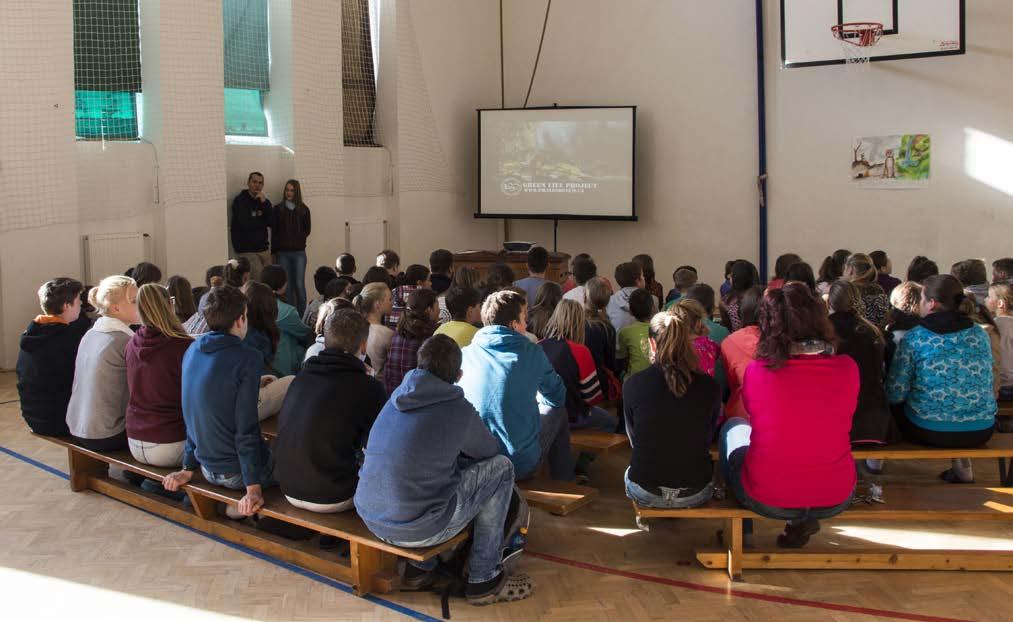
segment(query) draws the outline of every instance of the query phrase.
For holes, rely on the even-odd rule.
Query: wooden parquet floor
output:
[[[628,455],[623,452],[598,459],[592,466],[592,482],[602,495],[591,505],[565,518],[534,511],[527,555],[521,566],[536,582],[535,595],[527,601],[476,609],[459,600],[451,601],[454,620],[688,620],[706,622],[899,619],[1013,621],[1013,574],[980,572],[746,571],[747,583],[731,584],[723,573],[703,569],[694,562],[693,549],[713,544],[717,521],[653,521],[650,533],[637,530],[622,488],[622,474]],[[407,620],[397,606],[440,619],[439,599],[431,594],[394,593],[377,600],[362,600],[339,588],[94,493],[72,493],[64,479],[0,451],[0,582],[5,620],[109,620],[121,618],[209,620]],[[911,547],[957,548],[964,546],[1013,550],[1013,523],[859,524],[844,521],[826,523],[812,545],[845,549],[887,543]],[[30,437],[15,403],[0,406],[0,447],[66,472],[66,454],[57,447]],[[888,481],[933,483],[944,462],[888,463]],[[765,521],[757,524],[756,544],[770,546],[781,525]],[[979,484],[998,483],[994,460],[976,464]],[[16,399],[13,373],[0,373],[0,402]]]

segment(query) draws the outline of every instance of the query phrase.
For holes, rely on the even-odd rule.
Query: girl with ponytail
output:
[[[713,494],[712,474],[713,468],[709,455],[709,447],[721,408],[721,391],[717,382],[700,370],[694,343],[697,337],[697,319],[686,305],[676,304],[667,312],[657,314],[651,319],[648,334],[653,364],[626,380],[623,392],[623,406],[626,428],[632,447],[631,463],[625,474],[627,496],[642,507],[673,508],[693,507],[706,503]]]
[[[889,307],[889,299],[878,282],[879,273],[870,257],[861,253],[850,255],[845,263],[844,278],[857,286],[860,292],[865,318],[880,329],[885,329]]]
[[[369,335],[367,341],[367,354],[378,377],[382,379],[382,374],[395,332],[383,324],[382,318],[391,312],[392,306],[392,292],[385,283],[376,282],[365,285],[360,293],[354,297],[353,307],[369,321]]]
[[[993,357],[988,334],[971,319],[975,309],[974,300],[965,296],[961,282],[950,275],[936,275],[924,279],[921,302],[921,324],[906,333],[891,363],[886,386],[889,402],[897,406],[897,419],[906,440],[926,445],[949,448],[976,447],[988,441],[993,432],[997,407],[993,386]],[[952,467],[939,476],[950,483],[973,483],[973,473],[969,460],[954,460]]]

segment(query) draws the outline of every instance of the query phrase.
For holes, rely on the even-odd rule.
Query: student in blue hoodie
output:
[[[469,555],[469,576],[465,595],[471,604],[480,605],[525,598],[532,592],[531,580],[526,575],[511,575],[503,566],[504,541],[518,519],[507,525],[513,491],[514,468],[508,459],[499,455],[499,446],[459,387],[452,384],[461,377],[461,351],[451,337],[438,334],[424,341],[418,352],[418,368],[409,371],[388,400],[372,426],[354,500],[358,514],[376,537],[396,545],[414,548],[429,547],[447,541],[472,524],[472,543]],[[404,569],[403,588],[420,590],[432,584],[437,558],[421,562],[409,562]]]
[[[542,349],[526,337],[527,305],[523,294],[508,289],[491,294],[482,305],[481,316],[484,327],[475,334],[471,344],[463,349],[463,377],[458,383],[500,444],[500,452],[511,459],[518,479],[532,477],[543,460],[547,461],[551,478],[568,482],[574,478],[574,464],[570,446],[568,417],[565,409],[566,387]]]
[[[936,275],[924,279],[921,300],[921,323],[907,332],[899,345],[889,370],[886,386],[889,403],[901,406],[902,412],[897,418],[903,434],[907,440],[930,446],[952,448],[979,446],[988,441],[993,434],[997,405],[993,388],[992,356],[989,336],[969,316],[974,310],[974,301],[964,295],[962,284],[951,275]],[[950,483],[973,483],[970,459],[957,459],[940,477]]]
[[[633,292],[644,287],[645,283],[642,269],[639,264],[632,262],[626,262],[617,266],[614,275],[618,284],[621,289],[612,296],[606,309],[607,314],[617,333],[627,326],[637,321],[629,310],[629,299]]]
[[[204,314],[211,332],[199,336],[184,355],[182,366],[182,409],[186,432],[182,469],[167,476],[164,481],[165,490],[175,491],[190,481],[198,464],[207,482],[233,489],[246,491],[235,510],[229,506],[226,511],[231,518],[254,515],[263,505],[262,487],[273,485],[273,459],[262,437],[258,417],[258,396],[264,359],[257,350],[242,343],[247,331],[246,298],[239,289],[230,286],[214,287],[209,293]]]

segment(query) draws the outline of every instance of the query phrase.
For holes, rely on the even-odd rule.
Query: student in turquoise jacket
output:
[[[463,376],[459,383],[467,398],[478,411],[482,419],[499,442],[501,453],[512,460],[518,480],[533,476],[542,460],[547,460],[551,478],[566,481],[574,479],[574,465],[570,447],[568,419],[564,409],[567,389],[542,350],[525,336],[527,307],[524,295],[510,290],[501,290],[490,295],[483,304],[481,314],[484,327],[475,334],[471,344],[463,349]]]

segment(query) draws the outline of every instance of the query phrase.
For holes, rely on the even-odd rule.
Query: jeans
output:
[[[183,462],[185,441],[170,443],[151,443],[128,438],[128,443],[131,454],[138,462],[159,467],[179,467]]]
[[[235,490],[242,490],[246,488],[243,478],[242,473],[216,473],[208,470],[201,464],[201,471],[207,482],[216,485]],[[273,477],[274,463],[274,454],[269,452],[267,460],[262,472],[260,485],[264,488],[276,486],[277,484]]]
[[[589,409],[588,418],[580,424],[571,426],[572,429],[598,430],[612,433],[616,428],[617,418],[604,409],[597,406],[594,406]]]
[[[469,583],[480,583],[491,580],[500,574],[502,567],[504,529],[513,489],[514,477],[513,465],[506,456],[495,456],[488,459],[473,463],[462,470],[457,492],[457,504],[448,524],[442,531],[426,539],[410,542],[385,540],[397,546],[420,548],[434,546],[450,539],[472,524],[472,543],[469,555]],[[433,570],[439,561],[437,556],[423,562],[410,562],[413,566],[425,570]]]
[[[288,280],[287,298],[289,303],[297,308],[300,318],[303,314],[307,304],[307,296],[305,284],[305,275],[307,260],[305,251],[277,252],[277,259],[280,266],[285,270]]]
[[[525,479],[534,476],[542,463],[547,462],[551,479],[561,481],[572,481],[575,476],[575,465],[570,446],[570,431],[567,411],[561,407],[550,407],[540,404],[541,424],[539,436],[539,444],[541,453],[538,465],[529,473],[517,474],[517,479]]]
[[[339,513],[354,509],[354,499],[350,498],[340,502],[331,504],[322,504],[304,501],[293,498],[286,495],[285,498],[290,504],[297,508],[318,513]]]
[[[796,508],[781,508],[767,505],[750,497],[742,485],[741,472],[749,446],[751,426],[744,418],[732,417],[726,421],[719,435],[719,457],[721,470],[727,485],[741,505],[745,508],[767,518],[795,522],[810,519],[830,518],[846,510],[851,505],[851,495],[839,505],[824,507]]]
[[[643,488],[629,478],[629,466],[624,475],[627,496],[641,507],[673,509],[678,508],[690,508],[702,505],[711,499],[714,490],[713,483],[709,482],[706,486],[697,493],[687,496],[679,496],[680,492],[686,489],[676,489],[661,487],[662,495],[657,495]]]

